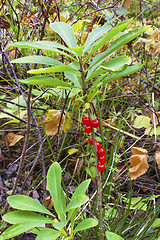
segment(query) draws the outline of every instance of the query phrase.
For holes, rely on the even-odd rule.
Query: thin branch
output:
[[[111,6],[106,7],[97,9],[97,10],[91,12],[80,17],[75,21],[71,24],[71,26],[76,23],[80,20],[94,14],[101,11],[108,9],[114,8],[118,3],[122,1],[123,0],[118,0],[116,3]]]

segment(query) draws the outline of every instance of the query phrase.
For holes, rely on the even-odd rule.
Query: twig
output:
[[[46,174],[45,173],[45,166],[44,159],[42,151],[42,148],[43,144],[41,135],[37,121],[33,112],[31,108],[31,106],[29,106],[30,110],[29,110],[31,114],[34,124],[35,122],[35,127],[37,134],[37,135],[39,142],[39,152],[38,157],[34,160],[37,160],[35,161],[36,163],[39,157],[41,152],[41,157],[43,173],[43,178],[45,179]],[[0,32],[0,39],[1,43],[2,55],[5,57],[8,64],[13,74],[14,78],[16,82],[16,84],[26,103],[27,105],[27,99],[23,90],[20,83],[19,82],[13,66],[10,61],[9,57],[8,56],[4,51],[4,46],[1,34],[1,30]],[[43,201],[44,203],[45,198],[45,194],[46,184],[44,180],[44,192]],[[8,206],[7,208],[4,209],[7,210]],[[32,169],[33,171],[33,168]]]
[[[75,21],[71,24],[71,26],[76,23],[80,20],[86,17],[94,14],[94,13],[102,11],[106,9],[114,8],[118,3],[122,1],[123,0],[118,0],[116,3],[111,6],[97,9],[97,10],[91,12],[80,17]]]
[[[27,105],[27,125],[26,129],[27,129],[25,137],[24,145],[23,146],[21,158],[19,164],[19,166],[17,174],[16,180],[13,187],[11,195],[13,195],[15,193],[18,181],[19,181],[21,174],[24,163],[25,158],[28,145],[29,140],[30,126],[30,120],[31,116],[30,107],[30,101],[32,86],[30,86],[28,94]]]
[[[24,120],[8,112],[4,110],[0,109],[0,113],[1,112],[12,117],[13,118],[14,118],[26,124],[28,123]]]

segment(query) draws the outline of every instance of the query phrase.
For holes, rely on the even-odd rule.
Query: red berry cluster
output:
[[[98,142],[96,142],[98,158],[100,163],[97,165],[97,169],[100,171],[104,171],[105,170],[105,166],[104,163],[106,162],[105,151],[101,146],[102,145]],[[85,133],[89,134],[90,133],[91,133],[93,128],[96,128],[100,126],[100,123],[98,119],[95,119],[91,121],[92,120],[88,117],[84,117],[82,120],[83,124],[86,125],[84,129]],[[90,145],[93,145],[93,141],[92,137],[89,137],[88,141]]]

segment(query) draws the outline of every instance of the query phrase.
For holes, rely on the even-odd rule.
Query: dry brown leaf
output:
[[[156,112],[155,121],[156,125],[158,124],[157,117],[160,122],[160,112]],[[151,118],[152,124],[154,120],[153,119],[153,115],[152,113]]]
[[[7,142],[9,146],[14,146],[18,141],[24,137],[25,136],[15,134],[11,132],[12,133],[8,133],[7,136]]]
[[[126,8],[130,8],[131,0],[125,0],[122,6],[122,7]]]
[[[49,110],[46,115],[46,120],[43,122],[46,133],[48,136],[57,134],[58,130],[58,128],[61,116],[61,110]],[[62,125],[63,127],[64,132],[66,132],[66,131],[70,126],[72,122],[72,120],[70,114],[66,112],[64,112],[64,113],[61,120],[61,124],[60,131],[62,130]],[[64,119],[65,121],[64,125],[63,126]]]
[[[155,158],[158,165],[158,169],[160,169],[160,151],[157,150],[155,154]]]
[[[132,147],[131,149],[132,155],[143,155],[148,153],[148,151],[147,150],[142,148]]]
[[[156,28],[152,35],[147,38],[150,39],[158,39],[159,37],[159,32],[158,28]]]
[[[132,167],[129,170],[131,178],[131,180],[135,180],[136,179],[140,176],[146,173],[149,167],[147,160],[148,156],[148,151],[144,149],[140,148],[133,147],[132,146],[131,151],[133,155],[132,155],[129,160],[131,164]]]
[[[54,207],[53,206],[53,200],[49,195],[45,200],[45,207],[50,208]]]

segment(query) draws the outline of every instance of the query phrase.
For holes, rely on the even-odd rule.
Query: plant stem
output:
[[[97,185],[98,201],[97,203],[98,207],[98,211],[99,227],[99,240],[103,240],[103,235],[102,218],[102,189],[101,174],[96,167],[96,173]],[[80,69],[82,81],[83,93],[84,97],[86,94],[85,77],[84,69],[83,68],[82,61],[83,60],[79,59]],[[92,134],[93,144],[95,156],[96,162],[96,166],[99,162],[98,158],[96,142],[94,129],[92,129]],[[91,120],[91,114],[89,109],[87,109],[88,116]]]
[[[102,187],[101,174],[96,167],[96,172],[97,184],[98,202],[97,201],[98,207],[98,211],[99,227],[99,240],[102,240],[103,239],[103,235],[102,218]],[[93,144],[95,156],[96,162],[96,166],[99,163],[97,151],[97,149],[95,135],[94,129],[93,128],[92,133]],[[87,113],[88,111],[88,117],[91,118],[90,110],[88,108]]]

